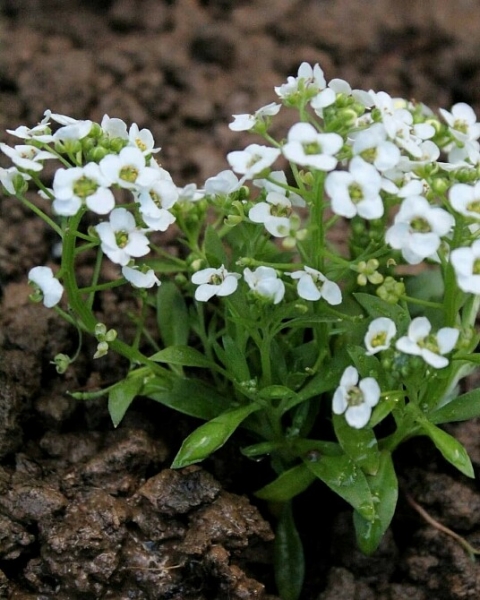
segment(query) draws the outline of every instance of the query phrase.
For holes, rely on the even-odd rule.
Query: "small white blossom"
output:
[[[441,108],[438,110],[448,125],[451,133],[458,141],[463,142],[471,140],[477,140],[480,136],[480,125],[477,121],[476,115],[472,107],[465,103],[461,102],[452,106],[451,112]]]
[[[259,223],[263,224],[268,232],[275,237],[286,237],[290,234],[292,227],[291,217],[292,211],[292,206],[290,201],[285,195],[275,192],[269,192],[266,197],[266,201],[258,203],[251,208],[249,212],[249,219],[255,223]]]
[[[404,200],[394,220],[394,225],[389,228],[386,233],[386,241],[391,247],[401,250],[404,258],[410,264],[418,264],[424,259],[435,254],[440,245],[441,237],[447,234],[454,225],[454,218],[442,208],[430,206],[427,200],[421,196],[412,196]]]
[[[137,192],[134,195],[139,204],[139,209],[144,221],[149,228],[155,231],[166,231],[170,225],[175,222],[175,217],[170,211],[179,198],[179,193],[177,188],[172,181],[165,179],[155,179],[149,187],[142,188]]]
[[[450,189],[448,194],[450,203],[455,210],[464,216],[479,220],[480,218],[480,182],[475,183],[477,184],[471,185],[460,183],[454,184]]]
[[[289,76],[286,83],[274,88],[277,95],[283,99],[289,99],[295,96],[299,91],[304,90],[308,92],[309,96],[313,96],[322,90],[326,88],[326,82],[323,71],[317,63],[313,66],[304,61],[300,66],[297,73],[297,77]]]
[[[144,154],[139,148],[127,146],[121,150],[118,155],[110,154],[104,157],[99,164],[102,173],[111,184],[116,184],[123,188],[134,189],[141,183],[147,185],[157,177],[152,168],[146,166]],[[148,168],[149,181],[139,179]]]
[[[13,195],[16,193],[15,190],[14,181],[19,177],[26,181],[30,180],[32,177],[25,173],[20,173],[20,171],[14,166],[7,169],[0,167],[0,182],[8,193]]]
[[[187,203],[192,202],[197,202],[201,200],[205,197],[205,191],[197,188],[196,183],[191,183],[183,187],[176,187],[179,194],[178,201]]]
[[[446,327],[439,330],[436,335],[431,333],[431,325],[429,321],[426,317],[417,317],[410,323],[407,334],[397,340],[396,345],[397,350],[412,355],[421,356],[426,363],[438,369],[443,368],[448,365],[448,359],[442,355],[452,351],[457,342],[459,334],[459,330],[454,328]]]
[[[0,143],[0,150],[10,158],[17,167],[29,171],[34,171],[38,172],[43,169],[43,165],[41,161],[48,159],[56,158],[54,154],[31,145],[17,145],[13,148],[4,143]]]
[[[48,308],[55,306],[60,300],[63,294],[64,289],[60,282],[54,276],[51,268],[44,266],[39,266],[32,268],[29,272],[28,279],[39,287],[43,295],[43,304]]]
[[[374,104],[374,100],[372,96],[369,92],[363,90],[357,89],[352,89],[349,83],[342,79],[334,78],[329,82],[328,87],[335,91],[336,94],[343,94],[347,96],[352,96],[355,100],[361,104],[366,107],[370,107]]]
[[[245,269],[243,275],[246,282],[252,291],[261,297],[271,301],[275,304],[278,304],[283,299],[285,292],[285,286],[283,281],[277,277],[277,272],[272,267],[261,266],[252,271],[248,268]]]
[[[359,381],[359,373],[355,367],[349,366],[345,370],[340,381],[340,385],[336,390],[334,394],[332,408],[334,413],[338,415],[345,414],[345,419],[350,426],[357,429],[363,428],[369,421],[373,407],[377,405],[380,398],[380,388],[377,381],[370,376]]]
[[[249,131],[260,121],[266,117],[275,116],[279,111],[282,105],[275,103],[271,103],[260,108],[253,114],[245,114],[233,115],[234,121],[227,126],[233,131]]]
[[[149,251],[149,242],[143,231],[136,227],[134,216],[124,208],[116,208],[110,213],[109,222],[105,222],[98,224],[95,228],[101,241],[101,247],[104,253],[109,257],[112,262],[125,266],[130,262],[131,258],[140,257],[146,255]]]
[[[331,199],[331,206],[334,213],[352,219],[356,214],[368,220],[380,218],[384,212],[384,207],[380,192],[382,180],[376,168],[357,156],[352,159],[349,165],[349,171],[335,171],[328,174],[325,183],[325,189]]]
[[[54,139],[49,127],[49,117],[47,116],[37,125],[32,128],[28,128],[27,126],[20,126],[13,130],[6,129],[7,133],[19,138],[27,140],[35,140],[44,143],[50,143]]]
[[[145,128],[141,130],[139,130],[138,124],[134,123],[130,126],[128,137],[131,146],[139,149],[145,155],[159,152],[161,148],[155,148],[153,135],[150,130]]]
[[[242,151],[234,151],[227,154],[227,159],[233,171],[243,175],[247,178],[252,178],[271,166],[281,153],[278,149],[256,144],[251,144]]]
[[[365,346],[367,350],[366,355],[373,355],[390,347],[390,342],[395,336],[397,331],[395,323],[391,319],[384,317],[380,317],[371,321],[364,339]]]
[[[293,206],[306,207],[306,202],[302,197],[294,192],[286,189],[288,185],[287,178],[285,172],[280,170],[278,171],[273,171],[268,175],[268,179],[263,178],[261,179],[254,179],[253,184],[257,187],[264,189],[268,192],[276,192],[286,196],[290,201]]]
[[[387,139],[387,133],[383,123],[374,123],[369,128],[359,132],[355,135],[352,150],[355,155],[360,155],[364,160],[373,164],[378,171],[382,172],[394,168],[400,160],[401,156],[399,148],[392,142]]]
[[[74,167],[67,169],[61,168],[56,171],[53,183],[53,193],[55,197],[52,205],[57,215],[68,216],[76,215],[84,202],[91,211],[101,215],[109,213],[115,207],[115,198],[108,186],[109,182],[101,172],[99,165],[95,163],[89,163],[82,167]]]
[[[309,267],[305,266],[303,270],[293,272],[289,275],[294,279],[298,280],[297,285],[297,292],[300,297],[306,300],[312,301],[316,301],[322,298],[330,305],[339,305],[342,301],[342,296],[340,288],[336,283],[328,279],[319,271]]]
[[[155,285],[159,286],[161,283],[154,273],[153,269],[150,269],[146,272],[144,272],[137,267],[123,266],[122,269],[122,274],[125,278],[128,281],[136,288],[148,289],[153,287]]]
[[[125,140],[129,139],[126,122],[118,118],[111,118],[105,114],[100,124],[104,134],[111,138],[120,138]]]
[[[57,130],[53,135],[54,141],[73,141],[80,140],[84,138],[90,133],[93,123],[89,120],[78,120],[73,123],[65,125]]]
[[[461,290],[468,293],[480,294],[480,240],[476,240],[470,247],[463,247],[452,250],[450,256],[450,260],[454,268],[458,285]]]
[[[282,151],[285,157],[290,161],[299,165],[313,168],[324,171],[332,171],[336,166],[338,161],[334,155],[343,147],[343,140],[341,136],[335,133],[319,133],[314,126],[308,123],[297,123],[290,128],[287,139],[287,143],[283,146]]]
[[[238,279],[241,277],[240,274],[228,272],[223,265],[219,269],[211,268],[207,268],[194,273],[191,279],[191,282],[199,286],[195,292],[195,300],[205,302],[209,300],[214,296],[227,296],[233,294],[236,290],[238,286]]]
[[[218,195],[228,195],[238,190],[242,185],[244,181],[243,177],[240,181],[237,176],[230,170],[223,170],[215,176],[208,178],[205,182],[204,190],[207,195],[215,196]]]

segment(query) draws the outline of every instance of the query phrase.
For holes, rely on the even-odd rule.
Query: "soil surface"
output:
[[[196,425],[150,401],[137,399],[118,430],[112,427],[105,400],[78,402],[65,392],[108,384],[123,373],[126,364],[110,355],[94,363],[92,343],[65,376],[58,376],[50,363],[54,354],[75,348],[75,334],[52,312],[29,302],[26,273],[32,266],[52,262],[54,241],[45,226],[9,197],[0,203],[0,283],[3,287],[0,320],[0,598],[15,600],[79,599],[264,600],[276,598],[272,572],[272,524],[266,507],[255,501],[252,493],[269,475],[266,466],[247,464],[239,458],[235,440],[204,465],[173,472],[168,466],[184,436]],[[480,115],[480,13],[476,0],[419,2],[411,0],[69,0],[0,0],[0,130],[38,123],[46,108],[75,117],[99,120],[105,113],[151,129],[162,150],[159,157],[178,185],[203,181],[226,167],[225,153],[253,140],[227,129],[232,114],[248,113],[276,99],[272,87],[281,84],[304,60],[322,65],[328,78],[343,77],[355,87],[380,90],[447,108],[459,100],[471,103]],[[477,484],[451,471],[424,440],[413,440],[396,455],[402,484],[398,513],[379,550],[369,558],[355,550],[349,510],[319,484],[296,503],[299,515],[310,515],[300,524],[307,555],[307,575],[303,600],[439,600],[480,598],[480,564],[471,561],[457,542],[425,523],[407,500],[412,499],[475,546],[480,546],[480,496]],[[479,422],[455,426],[455,435],[467,446],[477,471],[480,466]],[[120,321],[132,299],[110,295],[99,310]],[[287,111],[276,124],[280,136],[288,125]]]

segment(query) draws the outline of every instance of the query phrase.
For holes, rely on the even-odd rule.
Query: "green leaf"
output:
[[[151,378],[145,385],[141,394],[181,413],[204,420],[209,420],[214,418],[227,409],[230,405],[229,399],[218,393],[215,389],[196,379],[188,379],[180,378],[176,379],[172,382],[157,378]]]
[[[188,346],[170,346],[150,356],[150,360],[157,362],[191,367],[197,367],[211,369],[218,369],[218,366],[203,355],[202,353],[195,349]]]
[[[354,511],[354,524],[356,532],[357,543],[362,552],[368,555],[374,552],[380,543],[382,538],[390,524],[394,514],[398,497],[398,483],[391,455],[389,452],[385,451],[380,454],[379,467],[377,473],[373,476],[367,476],[367,480],[374,500],[375,514],[373,521],[366,520],[359,512]]]
[[[227,258],[222,241],[217,232],[210,224],[206,229],[204,240],[204,248],[207,260],[210,265],[214,267],[219,267],[227,262]]]
[[[288,501],[308,488],[315,479],[317,477],[309,470],[305,464],[300,464],[280,474],[276,479],[259,490],[254,494],[260,499],[272,502],[284,502]]]
[[[378,379],[381,368],[380,363],[377,357],[367,355],[364,347],[360,346],[348,346],[347,351],[360,375],[362,378],[367,377],[373,377]]]
[[[172,468],[181,468],[202,461],[226,443],[229,438],[244,420],[253,412],[257,411],[260,407],[254,404],[243,406],[226,411],[210,421],[202,425],[189,435],[184,441],[172,464]]]
[[[472,464],[467,452],[463,446],[453,437],[428,421],[424,420],[420,424],[425,432],[430,438],[446,460],[454,466],[467,477],[474,478],[474,472]]]
[[[156,303],[157,324],[165,347],[187,345],[189,334],[189,316],[183,295],[172,281],[164,281],[158,289]]]
[[[366,311],[371,318],[386,317],[391,319],[395,322],[397,329],[400,333],[407,330],[411,319],[409,313],[398,304],[391,304],[376,296],[364,293],[354,293],[353,295],[357,301]]]
[[[349,457],[369,475],[375,475],[379,467],[379,462],[380,458],[377,441],[373,430],[369,428],[355,429],[349,426],[343,415],[337,415],[333,414],[333,423],[336,436],[342,448]]]
[[[284,600],[298,600],[302,589],[305,571],[305,564],[302,543],[294,521],[291,504],[287,503],[283,508],[276,532],[274,550],[275,579],[280,597]]]
[[[246,362],[245,354],[238,346],[235,340],[229,336],[224,336],[222,339],[225,352],[225,365],[229,371],[239,383],[251,380],[250,373],[247,361]]]
[[[428,417],[432,423],[437,424],[462,421],[471,419],[480,416],[480,389],[476,389],[466,393],[452,400],[445,405],[431,413]]]
[[[366,519],[372,521],[375,515],[375,510],[372,495],[365,475],[359,467],[346,455],[340,456],[321,456],[315,461],[304,460],[306,465],[314,475],[320,479],[331,489],[346,501]]]
[[[114,426],[117,427],[123,418],[127,410],[134,399],[139,393],[143,386],[143,378],[139,377],[128,377],[121,381],[110,389],[108,400],[108,410]]]

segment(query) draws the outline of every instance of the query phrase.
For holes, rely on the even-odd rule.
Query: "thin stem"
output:
[[[63,239],[63,232],[60,226],[51,218],[38,207],[27,199],[23,194],[17,194],[17,198],[27,207],[31,210],[53,229],[59,236],[59,237]]]

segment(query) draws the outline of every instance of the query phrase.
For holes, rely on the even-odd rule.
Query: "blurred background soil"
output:
[[[206,465],[207,471],[195,468],[178,473],[166,469],[182,438],[194,425],[149,402],[137,403],[120,428],[113,432],[103,400],[81,406],[64,392],[96,384],[122,373],[125,365],[110,356],[95,364],[83,357],[65,377],[58,377],[48,361],[72,345],[72,332],[41,306],[29,304],[25,273],[33,266],[49,262],[54,242],[46,228],[9,197],[0,202],[0,280],[3,290],[0,327],[0,598],[42,599],[265,599],[273,593],[271,534],[266,507],[252,505],[257,474],[242,487],[240,478],[247,465],[227,449]],[[105,113],[151,129],[162,152],[157,156],[179,186],[194,181],[199,184],[226,167],[225,154],[257,139],[227,129],[232,114],[249,113],[277,99],[272,88],[296,73],[300,62],[320,63],[328,79],[344,78],[355,88],[381,90],[445,109],[460,101],[471,103],[480,115],[480,9],[476,0],[191,0],[0,0],[0,141],[14,142],[3,130],[21,125],[35,126],[46,110],[99,121]],[[311,515],[301,525],[307,552],[307,578],[303,600],[399,600],[480,598],[480,569],[453,540],[424,524],[401,495],[398,516],[376,555],[366,558],[355,550],[349,513],[322,488],[311,490],[299,504],[299,513]],[[480,546],[480,495],[476,484],[454,474],[422,440],[407,445],[398,457],[403,488],[442,522]],[[480,463],[479,425],[475,422],[456,427],[456,434],[469,450],[477,470]],[[282,138],[294,116],[284,110],[275,121],[274,134]],[[113,298],[102,309],[121,316],[132,300]]]

